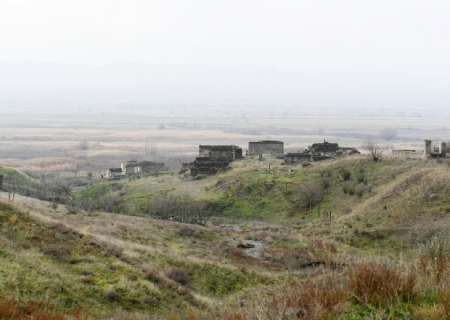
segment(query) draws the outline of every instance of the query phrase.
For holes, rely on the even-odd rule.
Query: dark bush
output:
[[[188,286],[189,284],[189,277],[187,273],[184,269],[177,267],[172,267],[166,272],[166,276],[170,279],[184,286]]]
[[[354,195],[355,193],[355,186],[350,183],[347,182],[342,185],[342,189],[344,193],[345,194]]]
[[[112,289],[105,289],[103,292],[103,296],[109,301],[113,302],[114,301],[119,301],[120,299],[120,297],[118,293],[117,293]]]
[[[302,161],[301,164],[301,166],[304,168],[310,166],[311,164],[311,162],[304,160],[306,161]]]
[[[351,172],[347,169],[346,168],[342,168],[340,171],[340,174],[343,180],[343,181],[347,181],[350,180],[351,176]]]

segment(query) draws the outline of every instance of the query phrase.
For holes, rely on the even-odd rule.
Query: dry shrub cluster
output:
[[[0,319],[11,320],[26,320],[30,319],[37,320],[69,320],[67,319],[76,320],[87,320],[88,318],[85,314],[82,309],[78,308],[74,309],[70,316],[65,316],[60,314],[56,314],[47,308],[44,303],[37,303],[30,301],[24,306],[20,306],[17,300],[5,298],[0,300]]]
[[[351,171],[345,168],[342,168],[340,171],[340,175],[343,181],[347,181],[350,180],[351,176]]]
[[[356,303],[370,304],[374,306],[383,306],[398,303],[412,301],[417,293],[415,289],[417,281],[417,273],[413,270],[407,270],[401,267],[390,267],[385,263],[380,261],[376,262],[371,261],[369,262],[363,262],[356,266],[351,268],[348,280],[349,289]]]
[[[450,278],[450,237],[442,232],[438,232],[419,246],[418,267],[421,273],[426,276],[432,281],[432,285],[441,285],[443,281],[447,282]]]
[[[168,278],[184,286],[188,286],[189,284],[189,277],[187,273],[184,269],[177,267],[171,267],[166,273],[167,278]]]
[[[304,168],[310,166],[311,164],[311,162],[304,160],[306,161],[302,161],[301,164],[301,166]]]
[[[314,278],[305,282],[297,282],[278,288],[270,288],[260,289],[248,295],[243,295],[234,308],[239,311],[232,316],[240,315],[244,319],[254,320],[310,319],[333,319],[347,314],[352,306],[360,306],[364,308],[371,306],[380,310],[386,310],[400,306],[404,303],[414,303],[418,301],[418,276],[415,269],[402,266],[390,267],[387,263],[380,261],[367,261],[348,266],[345,270],[334,269],[326,267],[318,269]],[[450,294],[442,293],[442,299],[448,298],[450,303]],[[251,296],[247,301],[246,296]]]

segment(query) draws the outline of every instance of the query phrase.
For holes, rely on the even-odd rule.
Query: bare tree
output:
[[[60,179],[58,179],[54,182],[53,187],[53,192],[56,197],[70,198],[72,194],[73,188],[73,186],[71,182],[66,180]]]
[[[299,197],[299,202],[300,208],[309,208],[310,210],[317,205],[320,205],[323,195],[323,187],[318,183],[305,183],[307,182],[297,185],[297,189]]]
[[[382,154],[386,149],[386,147],[381,145],[370,137],[368,137],[364,142],[364,143],[361,148],[369,152],[371,157],[373,161],[377,161],[381,159]]]

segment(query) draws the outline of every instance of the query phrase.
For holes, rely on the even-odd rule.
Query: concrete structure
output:
[[[395,149],[397,150],[392,150],[392,155],[399,158],[412,159],[423,159],[424,157],[424,152],[421,150],[417,151],[417,150]]]
[[[248,153],[249,156],[270,155],[276,157],[282,158],[284,154],[284,143],[280,141],[266,140],[262,140],[264,141],[253,142],[249,142]]]
[[[109,168],[104,175],[102,172],[102,178],[113,179],[119,179],[134,175],[143,174],[155,173],[159,171],[164,170],[164,163],[151,162],[147,161],[141,161],[133,160],[128,162],[121,164],[121,167],[117,168]]]
[[[122,170],[126,176],[141,174],[152,173],[163,170],[164,168],[164,163],[160,163],[147,161],[139,161],[134,160],[124,163],[122,163],[121,166]]]
[[[194,162],[188,163],[183,163],[180,172],[182,174],[190,171],[191,176],[196,176],[199,174],[215,174],[228,169],[229,165],[232,161],[242,159],[242,148],[234,145],[199,145],[199,157],[196,158]]]
[[[324,140],[324,143],[315,143],[311,145],[308,149],[303,152],[299,153],[289,153],[285,155],[285,164],[295,164],[300,163],[303,161],[320,161],[337,157],[345,155],[357,154],[361,153],[357,149],[353,148],[345,147],[341,147],[336,143],[330,143]]]
[[[121,179],[126,177],[124,171],[121,169],[123,168],[109,168],[104,175],[102,172],[102,177],[108,179]]]
[[[424,140],[424,158],[427,159],[431,158],[431,153],[432,153],[431,151],[432,141],[430,140]]]
[[[212,157],[197,157],[195,161],[189,165],[190,171],[191,176],[196,176],[199,174],[216,174],[224,171],[229,169],[230,159],[221,157],[216,158]]]
[[[446,157],[447,147],[447,143],[445,142],[441,142],[439,145],[439,152],[442,157]]]
[[[408,150],[396,149],[392,150],[392,155],[396,157],[402,158],[413,159],[425,159],[425,160],[433,158],[441,158],[446,157],[447,149],[447,142],[440,142],[439,147],[432,150],[432,141],[424,139],[424,150]]]
[[[234,145],[199,145],[199,156],[204,158],[208,157],[213,158],[226,158],[232,161],[242,159],[242,148]]]
[[[302,153],[287,153],[284,157],[284,163],[287,165],[291,165],[300,163],[304,161],[312,161],[311,154],[309,153],[304,152]]]

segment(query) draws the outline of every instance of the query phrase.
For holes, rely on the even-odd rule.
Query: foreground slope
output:
[[[407,161],[387,158],[376,163],[363,157],[348,157],[305,166],[285,167],[275,159],[234,162],[232,170],[218,175],[193,179],[181,179],[173,174],[121,182],[122,188],[110,188],[111,195],[121,197],[127,204],[130,215],[115,214],[96,211],[71,214],[61,205],[55,209],[51,203],[19,196],[12,202],[7,201],[7,194],[3,194],[0,211],[1,224],[0,287],[4,296],[17,298],[22,308],[30,300],[39,302],[54,313],[70,313],[79,308],[89,316],[124,315],[134,318],[168,318],[172,316],[191,314],[203,319],[280,319],[297,314],[304,318],[365,318],[376,313],[381,317],[417,317],[432,313],[440,317],[445,316],[445,296],[450,289],[445,286],[450,253],[444,234],[449,225],[449,171],[446,162]],[[154,202],[169,195],[188,198],[193,202],[208,202],[214,215],[206,226],[151,219],[145,208]],[[391,281],[395,286],[386,291],[381,284]],[[80,197],[91,193],[93,187],[79,193]],[[436,246],[442,251],[433,251]]]

